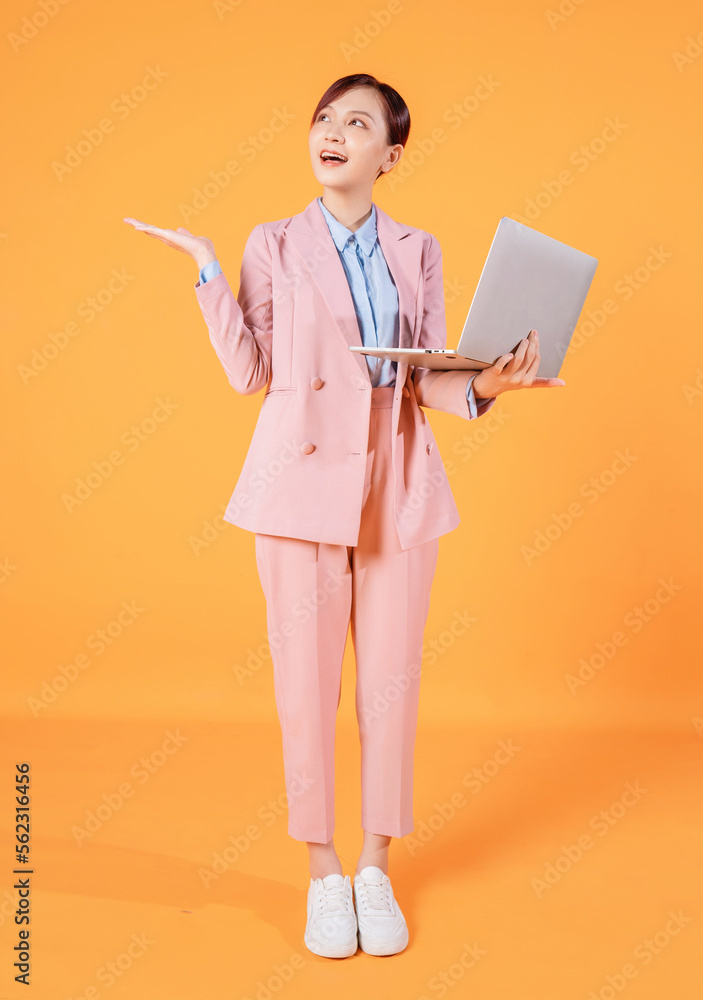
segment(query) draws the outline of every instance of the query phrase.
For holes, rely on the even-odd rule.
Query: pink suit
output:
[[[242,261],[239,293],[235,299],[224,273],[194,287],[212,342],[232,387],[246,395],[267,388],[251,444],[224,518],[255,533],[257,567],[265,596],[289,805],[289,834],[296,839],[329,842],[334,829],[334,723],[339,700],[342,658],[350,621],[357,665],[356,705],[362,752],[362,826],[371,832],[401,837],[413,829],[412,783],[422,641],[440,536],[458,527],[460,518],[430,425],[420,407],[435,408],[470,420],[465,386],[472,372],[438,372],[399,363],[395,387],[372,388],[365,358],[347,349],[362,342],[348,281],[317,199],[296,216],[255,226],[248,239]],[[378,240],[399,293],[399,346],[447,346],[440,247],[434,235],[396,222],[376,205]],[[479,417],[495,403],[477,399]]]

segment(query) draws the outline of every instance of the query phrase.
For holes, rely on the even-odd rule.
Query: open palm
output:
[[[125,217],[122,221],[133,226],[135,230],[143,232],[192,257],[201,269],[206,264],[217,259],[212,241],[208,237],[196,236],[184,227],[180,227],[176,230],[156,227],[130,217]]]

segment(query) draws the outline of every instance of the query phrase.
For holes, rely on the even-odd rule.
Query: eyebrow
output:
[[[365,116],[369,118],[373,121],[376,121],[373,117],[369,112],[360,110],[351,110],[347,113],[356,114],[360,114]],[[333,106],[329,104],[320,109],[320,113],[326,108],[330,108]]]

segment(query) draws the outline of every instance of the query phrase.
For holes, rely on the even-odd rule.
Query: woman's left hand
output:
[[[527,338],[522,339],[514,352],[502,356],[490,367],[482,370],[473,380],[474,393],[476,397],[485,398],[494,397],[505,391],[523,388],[563,386],[566,382],[559,378],[536,377],[536,372],[539,366],[540,358],[537,330],[531,330]]]

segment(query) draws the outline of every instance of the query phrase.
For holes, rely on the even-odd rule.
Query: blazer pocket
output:
[[[274,386],[276,387],[271,387],[266,391],[264,395],[265,397],[274,394],[282,394],[293,393],[297,392],[297,388],[288,386]]]

